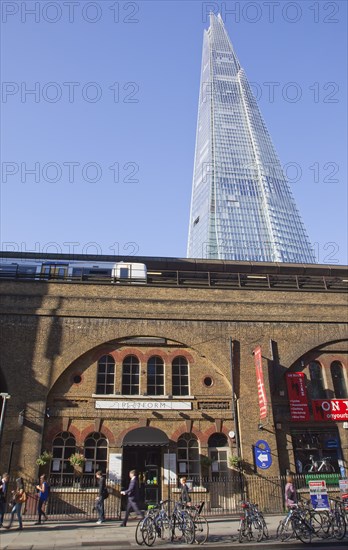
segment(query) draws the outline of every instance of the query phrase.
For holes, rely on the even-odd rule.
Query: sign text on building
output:
[[[286,375],[288,395],[289,397],[291,420],[294,421],[309,421],[309,409],[307,396],[307,392],[305,384],[305,377],[304,373],[300,372],[291,372]]]
[[[260,419],[263,419],[267,417],[267,400],[264,382],[263,372],[262,365],[262,359],[261,348],[259,345],[254,351],[254,359],[256,371],[257,384],[258,392],[258,396],[260,412]]]
[[[111,400],[96,400],[95,405],[95,409],[111,409],[134,410],[191,410],[192,406],[191,402],[175,401],[150,401],[118,400],[119,401]]]

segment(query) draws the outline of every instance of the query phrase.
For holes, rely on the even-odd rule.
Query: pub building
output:
[[[347,392],[347,270],[338,266],[273,264],[164,258],[20,254],[6,252],[1,256],[1,339],[0,392],[10,396],[6,403],[0,455],[1,468],[33,479],[38,475],[37,457],[46,450],[52,453],[49,474],[54,485],[70,485],[75,475],[69,457],[77,451],[84,455],[83,478],[87,483],[99,468],[111,479],[126,487],[130,468],[139,470],[145,502],[156,502],[168,493],[168,486],[178,487],[178,477],[185,475],[198,492],[204,477],[223,483],[240,458],[245,472],[265,477],[285,474],[287,470],[306,472],[317,461],[319,469],[344,474],[347,468],[348,399]],[[135,265],[142,273],[141,279],[129,274]]]

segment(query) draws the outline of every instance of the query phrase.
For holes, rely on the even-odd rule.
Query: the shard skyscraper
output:
[[[245,74],[239,63],[221,17],[211,14],[209,28],[204,35],[197,131],[187,257],[249,261],[314,263],[315,259],[308,237],[274,147]]]

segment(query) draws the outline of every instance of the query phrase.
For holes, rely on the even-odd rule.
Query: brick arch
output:
[[[81,433],[79,429],[72,424],[69,426],[67,430],[63,430],[63,424],[62,420],[56,420],[50,427],[47,431],[45,435],[45,440],[51,444],[52,444],[53,439],[60,433],[64,431],[70,432],[75,438],[76,442],[76,446],[80,446],[80,439]]]
[[[99,432],[103,435],[108,439],[108,443],[112,445],[113,447],[115,444],[115,438],[111,430],[103,423],[101,427]],[[94,423],[89,425],[81,432],[81,446],[83,446],[86,439],[89,434],[96,432]]]
[[[322,348],[329,345],[341,342],[347,342],[347,338],[341,338],[319,343],[319,345],[317,341],[313,347],[308,343],[303,343],[296,347],[292,350],[286,363],[289,365],[289,369],[293,370],[298,367],[294,367],[301,359],[301,358],[311,353],[320,352]]]
[[[175,430],[172,434],[170,438],[173,441],[177,443],[177,442],[181,435],[185,434],[186,433],[190,433],[182,426],[181,426]],[[197,437],[198,441],[200,444],[204,444],[204,434],[193,426],[191,430],[191,434],[192,433]]]
[[[143,351],[137,348],[128,347],[124,349],[120,349],[116,350],[115,354],[117,363],[121,364],[126,356],[132,355],[136,356],[139,361],[140,365],[146,361],[145,355]]]
[[[51,385],[48,391],[50,391],[63,373],[68,368],[84,355],[95,350],[94,359],[93,363],[100,357],[101,350],[107,354],[112,354],[113,350],[110,351],[110,344],[114,343],[116,347],[118,340],[123,340],[127,338],[138,337],[143,334],[139,324],[139,332],[127,334],[123,333],[115,335],[115,333],[120,327],[112,325],[104,331],[102,342],[97,333],[93,338],[93,334],[74,341],[60,356],[56,358],[55,370],[52,374]],[[176,332],[172,326],[165,330],[161,326],[160,334],[155,332],[145,336],[150,337],[162,337],[173,343],[173,347],[177,343],[199,354],[201,353],[197,347],[195,334],[186,331],[185,338],[182,330],[178,328]],[[206,358],[213,368],[224,376],[224,373],[215,364],[213,359]],[[155,354],[159,354],[157,349]],[[175,332],[178,333],[176,337]]]
[[[144,355],[144,360],[147,362],[151,357],[156,356],[157,356],[163,359],[165,366],[168,362],[168,353],[162,350],[158,349],[154,348],[156,349],[151,349],[147,351]]]
[[[191,353],[186,350],[178,349],[174,349],[172,352],[168,353],[168,361],[172,362],[176,357],[182,356],[186,358],[188,362],[189,366],[194,364],[195,362],[193,357]]]
[[[215,426],[213,425],[204,432],[205,441],[206,445],[208,445],[208,441],[211,435],[215,434],[216,433],[223,433],[227,438],[227,445],[229,442],[229,438],[228,434],[229,430],[224,426],[222,426],[222,428],[220,432],[217,431]]]

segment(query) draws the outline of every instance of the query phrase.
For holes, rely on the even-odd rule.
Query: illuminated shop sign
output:
[[[314,420],[319,421],[341,421],[343,422],[348,420],[348,399],[334,399],[330,400],[312,400],[312,404],[313,410]]]

